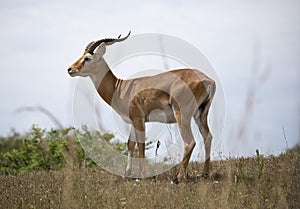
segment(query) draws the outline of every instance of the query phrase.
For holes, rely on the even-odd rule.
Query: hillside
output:
[[[76,169],[67,166],[60,170],[55,170],[32,172],[24,172],[11,175],[0,176],[0,208],[240,208],[299,208],[300,204],[300,148],[296,147],[277,157],[271,156],[265,157],[257,151],[251,158],[230,159],[212,162],[212,173],[210,178],[204,180],[197,177],[202,167],[201,163],[191,163],[188,168],[188,176],[185,181],[177,185],[170,183],[176,172],[176,167],[166,173],[152,178],[139,181],[133,180],[127,180],[109,173],[97,167]]]

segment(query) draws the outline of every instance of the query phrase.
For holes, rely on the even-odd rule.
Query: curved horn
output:
[[[95,42],[96,41],[91,42],[86,46],[85,51],[91,54],[93,54],[94,50],[103,42],[107,45],[111,45],[117,42],[121,42],[127,39],[129,36],[131,32],[130,30],[128,34],[128,35],[123,38],[121,38],[121,34],[117,37],[119,38],[113,39],[115,38],[109,38],[101,39]]]

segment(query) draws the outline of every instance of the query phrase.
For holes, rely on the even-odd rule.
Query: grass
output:
[[[60,171],[25,172],[14,175],[0,176],[0,202],[1,208],[240,208],[299,208],[300,202],[300,147],[298,146],[277,157],[273,156],[265,157],[258,152],[251,158],[230,159],[222,161],[216,161],[212,163],[212,173],[209,179],[198,178],[203,165],[199,163],[190,163],[188,169],[188,177],[178,185],[170,183],[175,174],[177,168],[155,177],[139,181],[133,180],[126,180],[118,176],[113,175],[99,168],[72,169],[67,167]]]

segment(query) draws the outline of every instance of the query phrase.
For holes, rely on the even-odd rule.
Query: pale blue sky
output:
[[[251,155],[258,148],[267,154],[278,154],[286,148],[282,127],[284,126],[289,147],[299,143],[300,107],[299,95],[300,79],[300,2],[295,0],[281,1],[153,1],[142,3],[138,1],[102,1],[94,0],[77,2],[73,1],[27,1],[1,0],[0,5],[0,24],[1,28],[0,39],[1,44],[0,51],[1,58],[0,65],[1,76],[0,89],[1,102],[0,107],[0,135],[7,135],[11,128],[21,131],[28,130],[34,122],[42,127],[50,127],[54,125],[46,117],[38,113],[27,113],[15,114],[14,111],[20,107],[40,105],[48,109],[61,120],[65,126],[72,125],[71,101],[73,92],[74,80],[69,77],[66,71],[67,67],[79,57],[88,42],[97,38],[124,34],[131,30],[133,34],[148,33],[159,33],[168,34],[187,41],[199,49],[210,61],[222,82],[226,100],[227,119],[221,149],[224,155]],[[245,96],[251,82],[256,85],[256,99],[253,111],[248,118],[244,136],[238,138],[238,132],[245,113]],[[253,59],[258,59],[257,75],[253,77],[251,73]],[[259,81],[260,75],[268,69],[267,79],[262,86]]]

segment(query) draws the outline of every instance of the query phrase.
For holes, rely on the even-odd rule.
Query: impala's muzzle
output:
[[[68,68],[68,70],[67,70],[70,76],[74,77],[75,76],[79,74],[79,71],[76,69]]]

